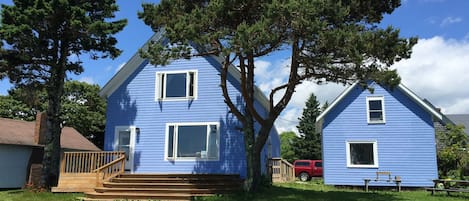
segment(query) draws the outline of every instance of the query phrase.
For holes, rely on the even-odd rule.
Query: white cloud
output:
[[[467,88],[469,79],[469,41],[462,40],[462,41],[447,39],[438,36],[428,39],[420,39],[419,43],[414,46],[412,57],[395,64],[393,67],[397,69],[402,78],[402,82],[413,91],[422,98],[426,98],[432,102],[435,106],[440,107],[444,113],[469,113],[469,106],[463,103],[469,103],[469,92]]]
[[[444,18],[440,24],[441,27],[444,27],[448,25],[457,23],[462,22],[462,18],[458,17],[450,17],[452,16]]]
[[[418,44],[414,46],[411,59],[401,61],[395,64],[392,68],[396,68],[402,78],[402,83],[422,98],[426,98],[437,107],[440,107],[445,114],[465,113],[469,113],[469,90],[467,89],[469,85],[469,40],[460,40],[446,39],[437,36],[429,39],[420,39]],[[331,83],[320,86],[310,81],[306,81],[297,87],[292,99],[287,107],[277,120],[275,124],[279,132],[288,131],[297,131],[296,126],[306,101],[313,92],[316,96],[322,105],[325,101],[331,102],[345,89],[344,85]],[[258,80],[258,85],[264,93],[270,92],[271,88],[278,85],[287,79],[288,74],[280,74],[282,64],[269,66],[270,76]],[[283,67],[285,66],[285,62],[283,62]]]
[[[82,77],[78,80],[81,82],[85,82],[89,84],[95,84],[96,83],[92,77]]]
[[[122,63],[116,68],[115,73],[116,73],[127,63],[125,62]]]

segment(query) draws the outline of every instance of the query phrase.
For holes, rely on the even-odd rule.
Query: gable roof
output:
[[[118,89],[123,82],[133,73],[135,72],[142,63],[146,61],[146,59],[140,57],[138,50],[131,58],[128,62],[126,62],[122,68],[111,78],[111,80],[106,83],[99,93],[100,97],[109,97],[114,91]],[[265,108],[269,110],[270,106],[269,102],[267,98],[256,85],[254,91],[254,96],[257,101]],[[164,40],[164,30],[156,33],[143,45],[142,50],[146,50],[151,42],[160,41]],[[241,81],[241,73],[234,65],[230,65],[228,69],[228,74],[232,75],[240,84]],[[223,62],[223,58],[220,56],[210,55],[210,57],[214,59],[221,65]]]
[[[453,123],[457,125],[461,125],[465,126],[465,133],[469,135],[469,114],[446,114],[446,115]]]
[[[435,117],[440,121],[444,121],[444,116],[438,111],[430,104],[426,101],[422,99],[409,89],[401,83],[396,88],[400,90],[412,100],[431,114]],[[357,86],[358,86],[358,83],[354,83],[347,88],[328,106],[317,118],[317,122],[322,119],[345,97]]]
[[[25,146],[42,146],[44,145],[37,144],[34,139],[35,125],[35,121],[31,122],[4,118],[0,118],[0,144],[22,145]],[[61,147],[67,149],[80,150],[99,151],[100,149],[93,144],[77,131],[73,128],[69,127],[63,127],[61,135]]]

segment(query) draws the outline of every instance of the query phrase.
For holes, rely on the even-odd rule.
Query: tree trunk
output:
[[[254,143],[255,137],[254,125],[253,121],[252,116],[246,115],[246,121],[243,122],[244,141],[245,147],[247,175],[244,184],[244,190],[248,192],[254,192],[259,185],[260,179],[260,157],[259,159],[260,154],[256,154]]]
[[[42,164],[43,168],[41,178],[41,187],[48,189],[53,186],[56,186],[58,181],[60,160],[61,147],[60,143],[61,131],[61,122],[60,117],[61,103],[61,99],[63,92],[65,73],[64,67],[60,66],[51,68],[51,76],[50,81],[46,83],[48,98],[47,119],[47,124],[46,139]]]

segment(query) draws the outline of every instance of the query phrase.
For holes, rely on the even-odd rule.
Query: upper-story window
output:
[[[385,123],[385,118],[384,101],[384,97],[380,96],[381,97],[367,97],[367,117],[368,123]]]
[[[196,99],[197,95],[197,71],[169,71],[165,72],[158,72],[156,75],[156,100],[171,100],[192,99]]]

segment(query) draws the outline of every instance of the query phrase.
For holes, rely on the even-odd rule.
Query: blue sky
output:
[[[401,6],[390,15],[385,16],[381,26],[392,26],[400,29],[403,37],[417,36],[420,38],[419,43],[414,47],[412,58],[398,63],[392,67],[397,69],[403,79],[403,83],[421,97],[429,99],[434,105],[441,108],[446,113],[469,113],[469,91],[466,86],[469,79],[469,11],[469,1],[465,0],[403,0]],[[141,10],[141,2],[159,2],[155,0],[140,1],[117,0],[121,10],[117,14],[117,19],[128,18],[128,24],[123,31],[116,35],[118,42],[118,48],[123,49],[123,54],[114,60],[107,59],[103,60],[89,60],[87,55],[83,55],[79,58],[84,62],[85,70],[81,75],[70,77],[71,79],[85,81],[103,86],[118,70],[152,35],[152,30],[137,18],[137,12]],[[282,131],[294,130],[306,99],[314,92],[321,102],[331,101],[343,90],[344,86],[333,84],[318,86],[310,82],[306,82],[297,87],[297,92],[289,105],[276,122],[277,130]],[[285,66],[289,58],[283,54],[274,54],[257,60],[259,77],[255,80],[263,91],[268,92],[273,87],[283,82],[286,78]],[[5,80],[0,82],[0,94],[4,94],[12,86]],[[11,4],[11,0],[0,0],[2,4]],[[271,75],[276,75],[274,79]]]

